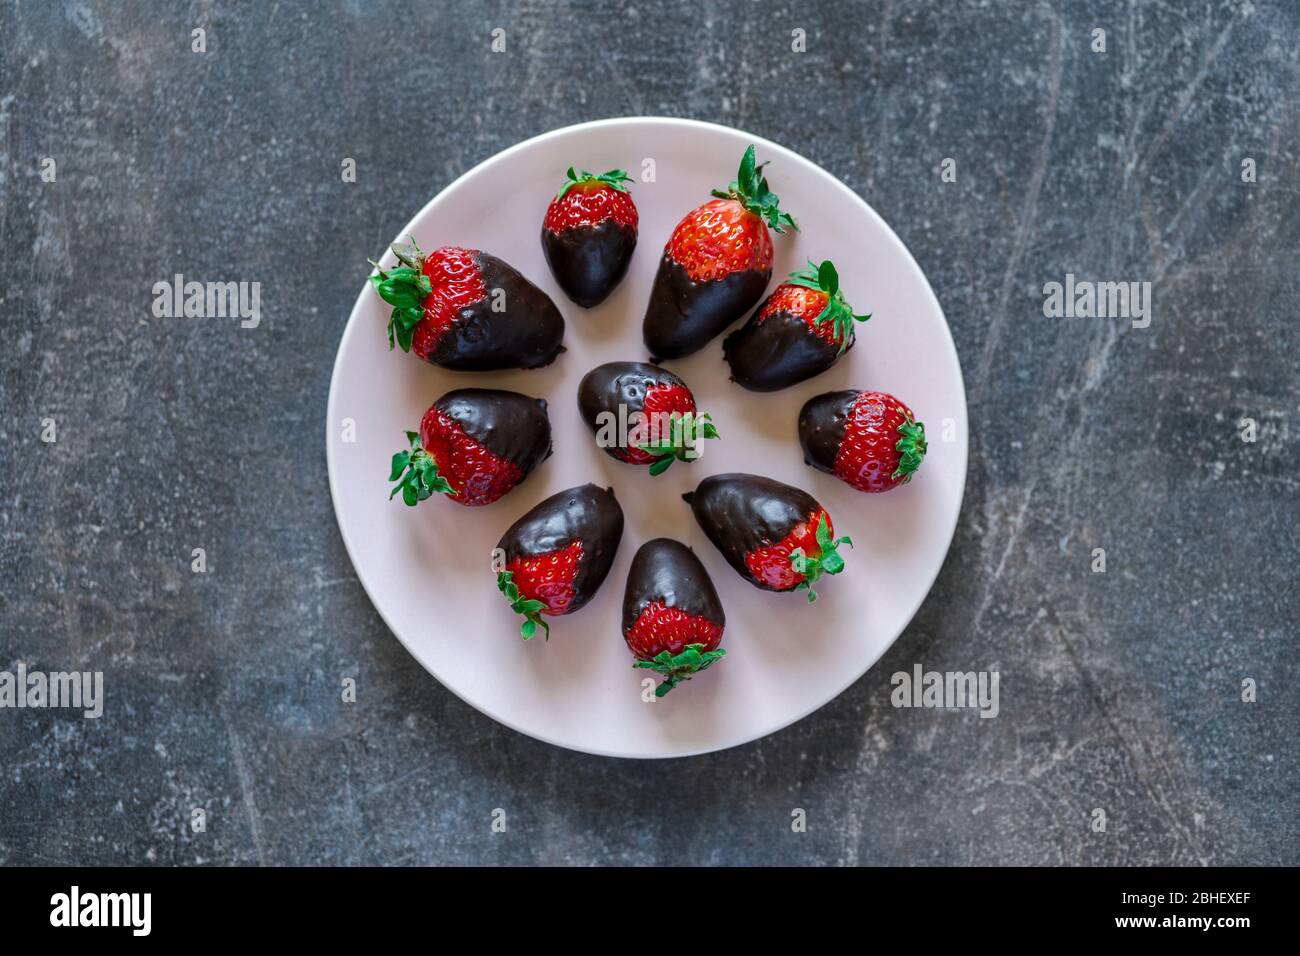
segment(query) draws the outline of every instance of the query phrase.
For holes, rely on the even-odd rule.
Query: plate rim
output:
[[[969,404],[961,362],[945,312],[927,276],[901,238],[873,207],[840,179],[814,161],[767,138],[736,127],[694,119],[658,116],[622,116],[588,121],[551,129],[523,140],[480,161],[438,191],[410,219],[385,250],[384,256],[391,255],[391,246],[413,231],[416,222],[424,219],[443,198],[469,179],[514,155],[549,139],[599,128],[641,125],[659,125],[714,130],[746,137],[764,152],[790,158],[815,172],[872,218],[920,275],[926,294],[942,320],[943,337],[957,372],[962,415],[966,423],[959,444],[961,483],[942,555],[921,594],[895,634],[861,668],[824,699],[791,718],[742,740],[673,753],[631,753],[574,745],[524,727],[465,697],[422,660],[407,640],[392,625],[355,558],[354,548],[341,516],[336,461],[337,430],[334,426],[341,357],[353,332],[370,284],[365,281],[350,311],[336,350],[330,380],[325,419],[326,470],[335,522],[352,568],[373,609],[407,652],[437,683],[476,711],[522,735],[565,750],[602,757],[633,760],[669,760],[720,752],[755,742],[798,723],[843,695],[849,688],[869,672],[905,632],[930,594],[948,557],[964,505],[969,466]]]

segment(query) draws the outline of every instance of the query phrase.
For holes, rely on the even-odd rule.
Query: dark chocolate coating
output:
[[[579,412],[595,434],[599,431],[598,417],[603,411],[618,415],[618,405],[625,404],[628,417],[643,410],[646,391],[654,385],[665,384],[686,387],[680,378],[667,370],[647,363],[629,362],[610,362],[597,367],[588,372],[581,381],[578,392]],[[602,449],[615,458],[621,449],[613,446]]]
[[[680,542],[666,538],[657,538],[643,544],[634,557],[629,572],[623,604],[622,633],[626,636],[648,604],[658,600],[669,607],[678,608],[688,614],[704,618],[725,627],[725,615],[717,592],[702,563],[690,548]]]
[[[541,239],[544,253],[556,281],[572,301],[584,308],[591,308],[604,301],[626,274],[637,240],[636,229],[616,222],[610,218],[597,224],[576,226],[557,233],[543,227]]]
[[[460,426],[463,431],[490,452],[517,465],[525,477],[552,453],[551,432],[545,400],[531,398],[516,392],[493,389],[468,388],[449,391],[436,402],[437,407]]]
[[[705,478],[695,491],[684,495],[702,529],[732,567],[747,580],[766,590],[776,590],[754,580],[744,562],[747,554],[780,542],[799,524],[821,509],[817,501],[804,491],[766,477],[740,473],[728,473]]]
[[[846,429],[850,412],[860,392],[851,390],[825,392],[811,398],[803,405],[798,418],[798,434],[805,462],[820,471],[834,475],[834,466]]]
[[[760,306],[745,325],[728,336],[723,343],[724,355],[730,366],[732,380],[749,390],[764,392],[779,390],[808,379],[829,369],[840,355],[838,346],[827,342],[810,329],[803,319],[785,310],[776,310],[759,323]]]
[[[574,598],[566,613],[572,613],[586,604],[598,589],[610,570],[623,532],[624,515],[611,489],[603,489],[589,483],[562,491],[545,499],[510,526],[497,545],[504,551],[506,565],[518,558],[534,556],[562,550],[575,540],[581,541],[583,549],[574,583]]]
[[[696,352],[759,301],[771,277],[771,271],[746,270],[733,273],[720,280],[697,282],[691,279],[684,268],[665,253],[658,269],[643,322],[643,340],[655,360],[681,358]]]
[[[564,320],[556,306],[546,294],[507,263],[487,253],[479,252],[475,254],[486,290],[485,298],[462,309],[450,328],[442,334],[429,358],[433,364],[460,371],[485,371],[514,368],[537,368],[551,364],[563,349]],[[498,288],[504,292],[503,311],[495,312],[492,308]]]

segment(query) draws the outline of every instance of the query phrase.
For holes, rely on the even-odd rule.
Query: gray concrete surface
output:
[[[1300,862],[1297,763],[1297,293],[1300,14],[1291,2],[907,3],[641,3],[621,11],[579,3],[3,3],[0,27],[0,669],[103,670],[108,701],[98,721],[54,710],[0,710],[0,864],[595,863],[1279,864]],[[336,530],[324,476],[323,418],[331,361],[365,267],[414,210],[466,168],[525,137],[585,119],[636,114],[687,116],[743,127],[797,149],[845,180],[891,222],[926,271],[949,317],[970,391],[972,452],[965,512],[943,572],[917,619],[879,665],[841,697],[795,727],[727,753],[666,763],[615,762],[557,750],[498,726],[439,687],[388,633],[356,581]],[[918,663],[936,670],[998,669],[1001,715],[891,708],[890,674]],[[263,282],[262,324],[153,318],[151,287],[174,275]],[[1043,285],[1066,277],[1152,282],[1152,321],[1044,318]],[[340,702],[340,677],[357,678],[358,703]],[[191,573],[191,548],[206,549],[209,573]],[[492,809],[507,810],[508,832],[490,833]],[[357,159],[357,182],[341,182],[342,158]],[[207,53],[191,52],[192,28],[206,29]],[[807,810],[807,833],[791,832],[792,809]],[[506,30],[506,53],[489,51],[493,28]],[[1106,549],[1107,572],[1090,571],[1093,548]],[[807,53],[791,52],[793,29],[807,31]],[[1256,420],[1257,441],[1242,441],[1240,419]],[[941,182],[943,159],[956,159],[957,181]],[[190,828],[193,807],[207,811],[206,832]],[[44,418],[55,420],[57,442],[41,442]]]

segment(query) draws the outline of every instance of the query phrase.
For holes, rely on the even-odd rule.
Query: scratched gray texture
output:
[[[1297,293],[1300,14],[1295,3],[691,3],[610,9],[575,3],[182,4],[4,3],[0,18],[0,668],[104,670],[108,702],[98,722],[55,711],[0,710],[0,863],[1294,864],[1300,861],[1297,754]],[[498,726],[437,685],[387,631],[356,581],[335,526],[324,473],[323,415],[334,352],[365,267],[416,209],[469,166],[526,137],[577,121],[635,113],[695,117],[745,128],[794,148],[838,175],[886,217],[927,272],[953,328],[969,392],[973,444],[963,518],[940,578],[914,622],[877,667],[830,705],[778,735],[717,755],[667,762],[623,762],[562,751]],[[153,319],[151,286],[172,274],[263,282],[263,325]],[[1000,671],[1001,716],[890,707],[890,674],[920,663],[929,669]],[[1042,285],[1065,277],[1153,282],[1153,323],[1142,331],[1121,320],[1043,318]],[[210,573],[190,573],[193,546],[207,548]],[[340,702],[341,676],[357,678],[359,702]],[[358,182],[340,182],[341,158],[357,159]],[[193,27],[207,29],[208,53],[190,52]],[[490,30],[506,29],[507,53],[489,52]],[[58,443],[40,443],[44,417],[57,420]],[[207,809],[207,832],[190,831],[192,807]],[[1257,420],[1258,441],[1240,440],[1240,418]],[[940,183],[943,158],[957,160],[957,182]],[[792,29],[807,30],[807,53],[791,53]],[[507,809],[508,832],[489,832],[496,807]],[[1095,547],[1107,550],[1106,574],[1089,571]],[[807,833],[791,832],[793,808],[807,810]],[[1091,52],[1093,27],[1107,30],[1106,53]],[[55,183],[39,178],[44,156],[57,160]],[[1241,182],[1242,159],[1255,160],[1258,182]]]

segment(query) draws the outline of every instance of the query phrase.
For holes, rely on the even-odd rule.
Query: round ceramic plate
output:
[[[628,117],[559,129],[507,149],[464,174],[425,206],[394,239],[412,235],[424,251],[451,244],[480,248],[506,260],[550,295],[566,317],[565,352],[545,370],[453,373],[389,348],[385,328],[389,309],[366,284],[359,294],[338,349],[328,404],[327,450],[330,487],[342,537],[360,580],[381,616],[414,657],[450,690],[495,720],[552,744],[597,754],[642,758],[693,755],[749,742],[793,723],[834,698],[865,672],[902,632],[928,592],[948,550],[960,509],[967,461],[966,397],[953,340],[929,283],[901,241],[871,208],[829,173],[784,147],[731,128],[675,119]],[[664,364],[685,379],[722,434],[694,464],[679,463],[659,477],[614,460],[599,450],[576,408],[577,384],[588,369],[612,360],[648,360],[640,323],[665,241],[682,215],[734,179],[741,154],[753,142],[773,189],[802,230],[775,237],[774,286],[807,260],[833,259],[850,303],[874,317],[858,329],[857,344],[827,373],[785,391],[757,395],[730,383],[719,337],[689,359]],[[499,387],[548,400],[555,452],[525,482],[490,507],[465,508],[437,497],[411,509],[389,498],[388,463],[429,405],[450,388]],[[681,496],[707,475],[735,471],[765,475],[806,489],[831,512],[837,533],[852,536],[845,572],[818,585],[819,601],[758,590],[739,577],[707,540]],[[520,640],[518,621],[496,588],[490,554],[506,527],[547,495],[588,481],[613,489],[627,516],[624,537],[610,575],[591,603],[574,615],[551,619],[551,639]],[[642,691],[649,672],[635,669],[620,632],[621,602],[631,558],[643,542],[663,535],[694,547],[718,588],[727,614],[724,661],[658,700]],[[804,465],[797,439],[797,411],[815,393],[851,387],[888,391],[904,401],[926,425],[930,452],[912,483],[885,494],[866,495]],[[628,169],[640,217],[639,242],[628,275],[606,302],[589,312],[569,302],[552,278],[539,243],[542,215],[570,165],[591,170]]]

